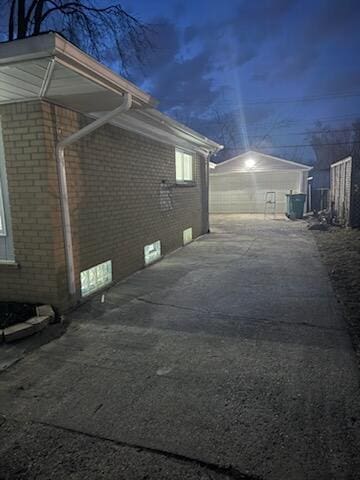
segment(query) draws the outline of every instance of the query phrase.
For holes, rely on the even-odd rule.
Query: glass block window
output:
[[[80,276],[81,284],[81,295],[86,296],[97,291],[102,288],[108,284],[112,282],[112,264],[111,260],[102,263],[97,265],[87,270],[81,272]]]
[[[144,257],[145,265],[148,265],[152,263],[161,257],[161,244],[160,240],[145,246],[144,249]]]
[[[176,181],[181,183],[184,182],[193,182],[193,157],[192,155],[177,149],[176,150]]]
[[[192,233],[192,227],[189,228],[184,230],[183,233],[183,244],[185,245],[191,242],[193,238]]]

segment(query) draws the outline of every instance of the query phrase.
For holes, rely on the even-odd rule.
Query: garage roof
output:
[[[248,151],[229,159],[216,165],[215,169],[212,170],[212,174],[244,172],[257,172],[298,170],[307,171],[312,169],[314,167],[266,154],[254,151]]]
[[[57,33],[48,33],[38,36],[0,44],[0,104],[29,101],[43,99],[85,114],[93,117],[97,117],[116,108],[121,102],[121,96],[127,93],[132,95],[133,107],[130,111],[114,119],[111,123],[121,127],[164,142],[207,153],[219,151],[222,146],[156,110],[157,101],[135,85],[114,72],[80,50]]]

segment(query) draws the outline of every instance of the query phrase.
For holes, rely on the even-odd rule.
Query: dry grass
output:
[[[360,360],[360,230],[356,229],[343,229],[335,227],[326,232],[318,231],[313,232],[323,261],[328,268],[331,280],[338,298],[343,305],[354,347]]]

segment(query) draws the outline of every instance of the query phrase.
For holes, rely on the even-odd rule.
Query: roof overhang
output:
[[[131,94],[133,107],[131,111],[116,118],[112,123],[120,127],[137,132],[158,140],[198,151],[206,154],[218,151],[223,147],[156,110],[157,101],[135,85],[101,64],[56,33],[49,33],[38,36],[0,44],[0,104],[32,101],[42,99],[96,118],[105,112],[113,110],[121,103],[121,97],[125,93]]]
[[[220,167],[224,165],[232,162],[236,160],[257,155],[277,161],[283,163],[284,166],[283,170],[286,170],[286,165],[294,167],[298,167],[299,170],[310,171],[314,167],[308,165],[288,160],[275,156],[267,154],[257,151],[250,150],[231,158],[216,164],[216,167]],[[251,171],[255,173],[256,169],[253,169]],[[246,171],[242,172],[245,173]]]

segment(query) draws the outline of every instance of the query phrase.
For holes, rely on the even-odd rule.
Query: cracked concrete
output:
[[[218,216],[213,219],[212,234],[204,237],[112,288],[106,293],[104,304],[98,295],[71,315],[71,325],[65,335],[33,352],[0,375],[0,411],[7,420],[0,425],[0,477],[11,479],[83,478],[166,479],[242,479],[287,480],[360,479],[360,433],[359,376],[346,328],[312,237],[302,222],[252,220],[238,216]]]

